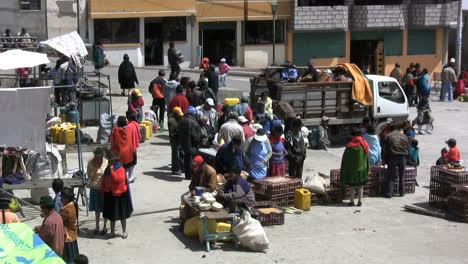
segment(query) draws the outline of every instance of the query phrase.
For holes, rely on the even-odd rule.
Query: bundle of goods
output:
[[[449,213],[459,218],[463,221],[468,222],[468,186],[460,185],[454,185],[453,187],[457,190],[451,194],[448,199],[447,206],[448,213]]]
[[[268,201],[257,201],[252,207],[252,215],[258,220],[259,220],[262,226],[281,225],[285,224],[284,223],[284,211],[279,207],[273,204],[272,202]]]
[[[387,172],[387,168],[383,166],[374,166],[370,168],[368,182],[364,187],[364,191],[363,193],[364,197],[374,197],[379,195],[383,191],[386,186],[384,185],[386,177]],[[415,188],[417,172],[417,168],[412,166],[405,166],[404,183],[404,190],[405,194],[411,193],[415,193]],[[340,179],[340,169],[330,170],[330,185],[337,188],[341,188]],[[395,181],[394,191],[397,193],[399,192],[399,179],[398,172],[397,170]],[[344,198],[349,198],[349,187],[346,186],[344,189],[345,191]]]
[[[433,166],[431,169],[431,179],[430,183],[429,204],[433,207],[441,209],[447,209],[448,201],[449,196],[453,194],[456,190],[456,185],[468,185],[468,172],[464,168],[460,169],[450,169],[444,166]]]
[[[199,196],[195,196],[188,198],[188,202],[192,205],[190,206],[196,207],[201,211],[211,211],[209,210],[215,211],[219,211],[223,209],[223,205],[217,202],[214,194],[206,192]]]
[[[263,179],[253,181],[254,188],[254,192],[257,200],[262,201],[269,201],[273,202],[277,206],[294,206],[294,195],[295,189],[302,188],[302,180],[297,178],[279,176],[277,177],[270,177]]]

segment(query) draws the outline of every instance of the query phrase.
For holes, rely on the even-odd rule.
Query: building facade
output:
[[[440,72],[447,60],[448,40],[449,28],[456,24],[456,14],[457,2],[449,0],[350,0],[294,0],[294,17],[292,23],[292,32],[288,32],[291,49],[287,51],[287,58],[291,58],[296,65],[304,65],[311,58],[318,65],[333,65],[338,63],[351,62],[363,68],[369,68],[372,73],[388,75],[397,62],[405,68],[411,63],[419,63],[431,72]]]
[[[13,34],[17,34],[24,27],[32,37],[36,37],[40,40],[44,40],[65,34],[77,30],[77,23],[80,22],[80,35],[87,40],[87,14],[86,9],[87,0],[79,0],[80,14],[80,19],[77,19],[77,1],[73,0],[65,0],[61,1],[53,0],[4,0],[0,2],[0,31],[3,33],[6,29],[10,29]]]
[[[167,50],[170,42],[174,42],[177,50],[181,50],[185,60],[181,67],[197,66],[202,57],[209,57],[212,61],[217,63],[223,56],[230,64],[254,67],[267,65],[273,62],[272,53],[273,26],[272,18],[271,1],[259,0],[176,0],[172,1],[158,0],[135,0],[130,3],[124,0],[89,0],[89,36],[90,42],[99,41],[104,44],[106,53],[111,63],[116,65],[120,63],[124,54],[128,54],[133,62],[138,66],[151,65],[167,65]],[[291,18],[292,1],[288,0],[279,0],[276,19],[276,61],[280,62],[285,60],[288,22]]]
[[[207,57],[216,64],[223,56],[230,64],[251,67],[261,67],[273,63],[273,29],[272,2],[278,5],[275,27],[275,62],[281,63],[288,59],[297,65],[305,65],[310,58],[318,65],[334,65],[338,63],[350,62],[355,63],[361,67],[367,66],[375,73],[388,74],[397,61],[404,67],[412,62],[419,63],[431,71],[440,71],[447,58],[449,27],[453,26],[456,20],[456,1],[446,0],[282,0],[275,1],[259,0],[135,0],[130,2],[123,0],[89,0],[88,5],[89,14],[88,18],[89,36],[90,42],[101,41],[112,64],[119,65],[125,52],[136,65],[167,65],[167,49],[171,41],[176,44],[176,49],[183,51],[184,59],[183,67],[197,66],[202,57]]]

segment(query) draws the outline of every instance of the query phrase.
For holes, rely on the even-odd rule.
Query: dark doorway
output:
[[[379,40],[351,40],[351,62],[357,65],[361,70],[367,69],[368,74],[383,74],[381,73],[383,66],[383,41]]]
[[[235,29],[204,29],[200,31],[201,35],[200,37],[201,43],[203,47],[203,57],[208,57],[211,63],[218,64],[221,58],[225,58],[229,65],[237,65],[236,54],[236,33]]]
[[[163,35],[162,22],[153,22],[145,22],[145,65],[163,65]]]

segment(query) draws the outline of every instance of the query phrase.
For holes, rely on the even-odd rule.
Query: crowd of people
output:
[[[75,200],[75,196],[72,188],[68,187],[64,187],[64,182],[60,179],[54,179],[52,183],[52,188],[56,194],[54,198],[50,196],[42,196],[39,203],[40,207],[40,214],[43,219],[42,224],[34,227],[34,231],[40,239],[50,247],[56,255],[62,258],[66,263],[77,264],[87,264],[88,260],[85,255],[79,254],[78,243],[78,206]],[[8,209],[12,197],[4,192],[0,192],[0,224],[20,223],[20,221],[16,214]]]
[[[347,145],[342,158],[340,180],[342,184],[350,187],[350,199],[349,206],[355,206],[354,199],[357,190],[358,198],[358,206],[362,205],[363,188],[368,180],[370,167],[377,165],[388,165],[384,188],[382,195],[387,198],[392,198],[395,193],[394,187],[395,181],[399,182],[399,188],[398,193],[401,197],[405,195],[405,182],[404,178],[406,166],[418,167],[420,162],[419,153],[419,143],[416,138],[416,134],[409,121],[395,122],[389,118],[379,135],[376,135],[375,129],[372,125],[369,118],[365,118],[360,126],[353,129],[351,141]],[[460,151],[456,145],[456,140],[452,138],[445,142],[449,148],[442,148],[440,158],[436,161],[436,165],[446,165],[449,167],[459,167],[461,159]]]
[[[410,106],[418,106],[420,101],[424,100],[425,97],[429,97],[431,90],[430,82],[431,80],[430,74],[427,68],[422,68],[419,63],[411,63],[407,69],[403,71],[400,64],[396,62],[394,69],[391,71],[390,76],[396,79],[401,84],[408,99]],[[444,65],[442,70],[440,79],[441,83],[441,87],[439,97],[439,101],[445,101],[446,97],[450,103],[451,102],[465,92],[465,85],[463,72],[457,73],[455,69],[455,59],[451,58],[448,64]]]
[[[21,31],[16,34],[12,34],[11,29],[7,28],[4,32],[1,39],[3,49],[1,48],[0,47],[0,51],[6,50],[14,48],[27,48],[32,47],[30,43],[34,42],[33,41],[33,37],[32,39],[29,33],[28,33],[26,28],[21,28]]]

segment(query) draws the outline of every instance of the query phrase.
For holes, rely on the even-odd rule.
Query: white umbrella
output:
[[[20,50],[15,48],[14,50],[10,50],[0,53],[0,70],[5,70],[22,68],[38,66],[38,65],[50,63],[50,61],[47,57],[47,54],[40,53]]]

